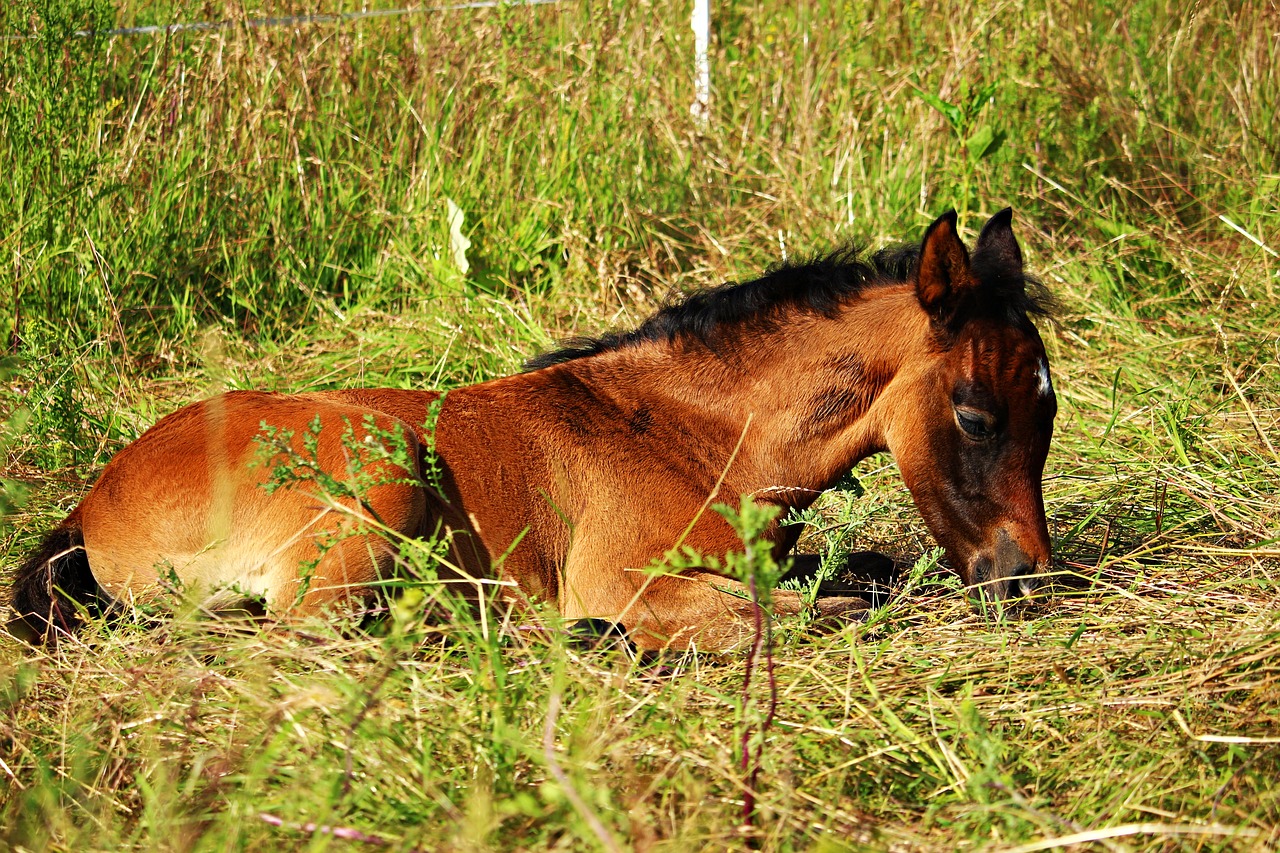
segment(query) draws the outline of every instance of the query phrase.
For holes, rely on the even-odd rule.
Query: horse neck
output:
[[[726,333],[723,344],[710,348],[694,344],[649,343],[584,360],[582,376],[599,394],[644,399],[649,410],[680,421],[682,432],[708,438],[723,448],[725,466],[737,446],[729,478],[740,491],[776,492],[781,502],[804,504],[830,485],[859,459],[885,448],[884,421],[876,404],[884,390],[914,354],[925,351],[928,325],[910,286],[894,285],[870,288],[831,317],[809,313],[795,315],[767,328]]]

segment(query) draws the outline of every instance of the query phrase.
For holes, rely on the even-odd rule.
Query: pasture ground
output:
[[[745,657],[688,655],[658,673],[618,653],[581,653],[556,640],[503,641],[491,626],[460,626],[447,644],[420,623],[411,596],[376,636],[321,625],[259,634],[184,616],[96,631],[45,653],[0,641],[0,847],[30,850],[492,849],[1045,850],[1263,850],[1280,845],[1280,256],[1280,15],[1274,3],[959,2],[928,10],[890,2],[715,4],[710,123],[694,125],[688,3],[590,1],[271,28],[242,26],[261,15],[348,11],[356,5],[15,0],[1,9],[0,41],[0,379],[3,576],[80,497],[108,457],[167,410],[226,388],[304,389],[358,385],[457,386],[510,372],[558,337],[632,323],[675,292],[751,275],[783,256],[917,238],[934,215],[954,205],[970,237],[988,214],[1011,204],[1028,261],[1062,302],[1057,324],[1045,328],[1061,408],[1045,489],[1063,587],[1053,599],[1011,618],[976,614],[953,589],[889,459],[867,459],[848,488],[823,497],[807,549],[880,549],[915,564],[888,605],[842,633],[817,637],[783,624],[775,636],[778,714],[759,742],[768,693],[758,672],[744,693]],[[75,29],[230,18],[232,28],[124,38],[73,38]],[[741,828],[743,733],[762,748],[754,831]]]

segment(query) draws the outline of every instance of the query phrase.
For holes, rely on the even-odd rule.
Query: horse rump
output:
[[[83,621],[84,615],[102,615],[105,602],[101,590],[91,572],[79,524],[69,519],[47,535],[39,549],[28,558],[15,573],[11,591],[11,601],[14,617],[6,626],[11,634],[33,644],[47,642],[59,633],[73,633]]]

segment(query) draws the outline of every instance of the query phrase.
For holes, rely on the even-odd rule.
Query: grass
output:
[[[712,116],[705,134],[692,124],[692,40],[685,4],[601,2],[432,14],[321,26],[222,30],[137,38],[70,38],[75,28],[351,10],[338,6],[23,0],[0,9],[0,33],[35,32],[37,39],[0,42],[1,279],[2,563],[7,572],[76,501],[104,461],[164,412],[228,387],[455,386],[507,373],[558,337],[636,321],[673,292],[752,274],[782,255],[915,238],[937,213],[954,205],[969,230],[1009,203],[1028,258],[1063,305],[1046,335],[1061,407],[1045,489],[1063,593],[1016,619],[977,615],[950,587],[889,460],[868,459],[855,472],[862,489],[825,496],[805,548],[880,549],[920,566],[886,607],[842,634],[814,637],[784,626],[777,638],[778,715],[764,743],[755,841],[738,830],[743,781],[736,750],[743,729],[758,726],[763,693],[743,704],[744,658],[687,656],[662,678],[618,654],[585,654],[552,640],[503,641],[466,626],[444,645],[406,611],[380,636],[351,635],[323,625],[265,635],[182,618],[103,631],[45,653],[6,644],[0,652],[0,845],[17,849],[352,849],[374,844],[306,829],[311,824],[356,830],[399,850],[600,848],[593,818],[622,849],[1061,849],[1052,839],[1082,837],[1078,850],[1256,850],[1280,845],[1280,542],[1280,301],[1278,12],[1269,4],[964,3],[937,10],[879,2],[713,7]],[[457,207],[469,245],[465,274],[456,262],[449,213]]]

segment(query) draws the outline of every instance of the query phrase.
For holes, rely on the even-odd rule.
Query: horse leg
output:
[[[655,578],[643,592],[637,605],[619,621],[628,627],[634,642],[642,649],[695,645],[713,650],[726,650],[747,645],[755,635],[759,608],[752,600],[749,588],[740,582],[711,573],[694,573]],[[819,597],[811,608],[817,622],[825,626],[840,625],[862,617],[870,605],[860,597]],[[770,609],[775,617],[797,616],[807,609],[802,597],[794,591],[774,589],[770,598]]]
[[[396,539],[418,537],[425,525],[426,499],[422,487],[409,483],[389,483],[370,488],[358,503],[350,499],[342,499],[321,510],[330,517],[316,524],[317,532],[303,533],[280,564],[286,568],[274,588],[269,605],[273,612],[307,615],[337,606],[358,608],[371,599],[379,598],[379,585],[396,575],[395,568],[399,553]]]
[[[872,551],[861,551],[848,554],[842,564],[837,565],[831,577],[822,581],[818,588],[818,598],[857,596],[867,599],[873,606],[881,606],[887,602],[891,588],[896,584],[904,569],[910,568],[881,553]],[[824,558],[817,554],[793,554],[791,567],[782,579],[811,583],[821,567]]]
[[[747,644],[755,634],[758,609],[745,584],[708,571],[659,576],[621,569],[582,571],[571,560],[566,566],[560,604],[561,614],[567,619],[602,618],[622,624],[637,647],[646,650],[692,646],[713,650],[727,650]],[[860,618],[870,606],[864,598],[845,596],[820,597],[811,608],[821,625],[838,625]],[[790,590],[773,590],[770,609],[775,616],[796,616],[808,609],[799,594]]]

